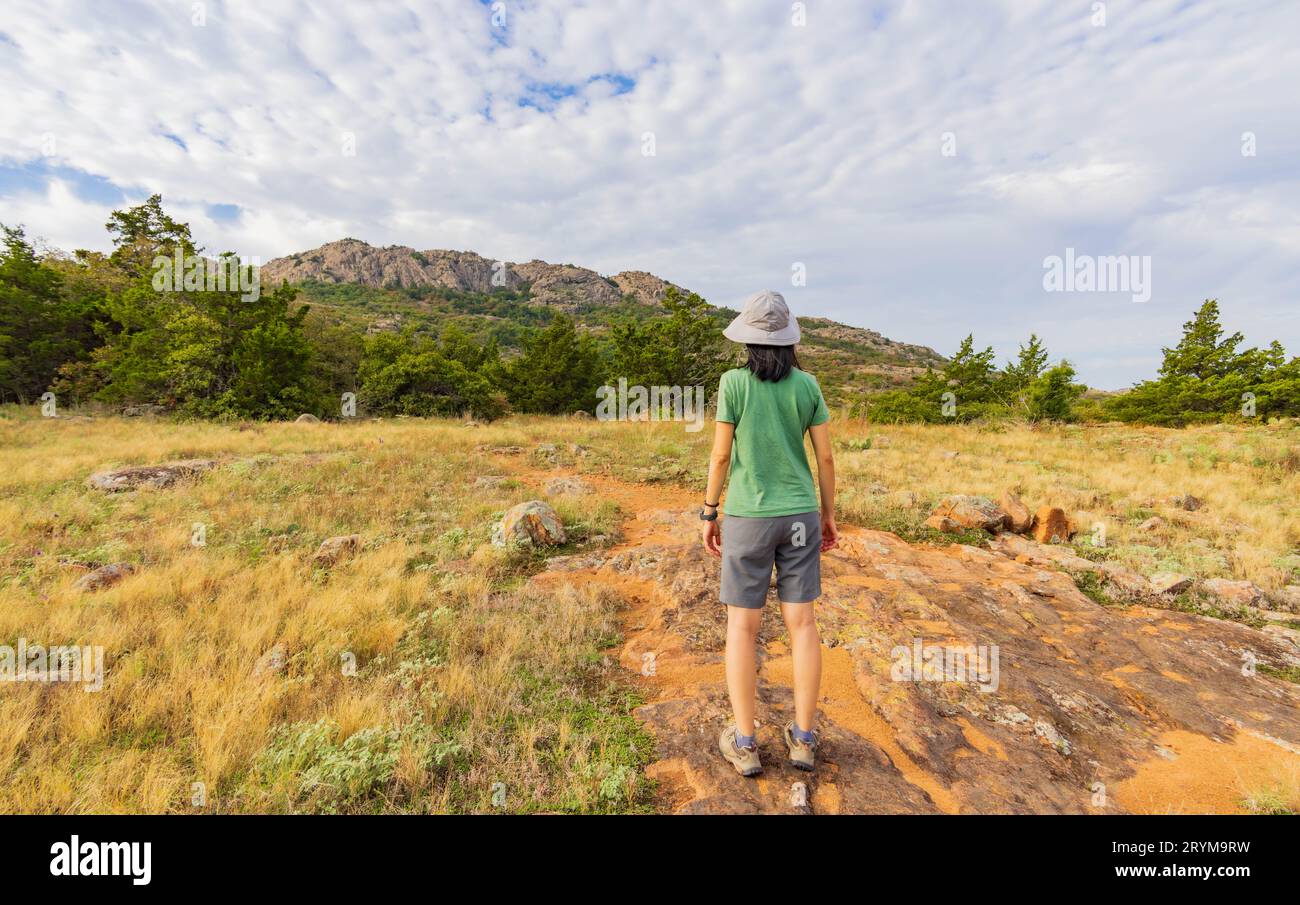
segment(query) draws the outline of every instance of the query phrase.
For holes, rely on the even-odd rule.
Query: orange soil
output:
[[[1232,742],[1218,742],[1204,735],[1183,731],[1168,731],[1159,737],[1158,744],[1178,755],[1174,761],[1157,754],[1139,767],[1135,775],[1114,787],[1112,793],[1119,804],[1131,812],[1147,814],[1245,814],[1242,800],[1248,791],[1276,787],[1295,793],[1300,777],[1300,768],[1295,754],[1248,731],[1238,730]]]
[[[1300,781],[1295,753],[1243,729],[1230,744],[1185,731],[1166,732],[1158,743],[1178,756],[1173,761],[1156,753],[1129,778],[1111,789],[1116,802],[1134,813],[1245,813],[1242,800],[1247,790],[1274,786],[1294,790]],[[667,600],[655,582],[617,574],[607,570],[541,574],[538,581],[595,582],[618,589],[629,605],[622,618],[626,641],[620,659],[623,666],[637,673],[649,702],[689,695],[702,685],[726,682],[723,662],[701,663],[662,622]],[[898,744],[891,727],[862,697],[854,680],[852,658],[844,649],[823,647],[823,671],[820,706],[829,719],[883,748],[907,782],[925,791],[946,814],[961,811],[957,798],[942,781],[915,764]],[[644,518],[643,513],[696,507],[696,496],[675,488],[632,485],[606,477],[584,474],[580,476],[631,516],[623,525],[623,541],[611,553],[648,544],[680,542],[665,526]],[[660,761],[647,768],[648,775],[659,780],[664,805],[672,809],[706,793],[690,785],[690,771],[671,761]],[[771,642],[761,663],[764,676],[772,682],[791,683],[792,661],[783,643]],[[820,813],[839,813],[840,797],[832,770],[818,782],[811,804]],[[1003,748],[962,718],[963,734],[974,749],[1006,760]],[[866,587],[888,584],[879,579],[845,574],[843,583]],[[1106,676],[1117,685],[1125,688],[1122,674],[1142,671],[1139,665],[1125,665]],[[655,650],[654,675],[644,675],[641,651]],[[534,481],[557,476],[555,471],[519,474]],[[927,624],[934,634],[946,630],[947,625]],[[854,528],[843,529],[842,541],[858,533]],[[1169,678],[1187,682],[1184,677],[1165,672]],[[1167,627],[1185,629],[1171,622]]]

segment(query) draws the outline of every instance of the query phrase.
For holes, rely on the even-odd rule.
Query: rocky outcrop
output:
[[[421,251],[405,246],[376,247],[358,239],[342,239],[311,250],[271,260],[261,268],[261,280],[270,287],[283,282],[357,283],[369,286],[410,288],[432,286],[455,290],[489,293],[499,289],[518,291],[528,285],[532,301],[570,310],[586,305],[609,305],[621,302],[626,295],[645,304],[658,304],[670,283],[644,271],[629,271],[610,277],[570,264],[553,264],[538,260],[518,263],[488,258],[474,252],[432,249]]]
[[[1145,788],[1128,786],[1181,756],[1164,743],[1166,736],[1199,740],[1218,749],[1212,769],[1223,768],[1225,784],[1234,782],[1231,759],[1262,745],[1285,762],[1300,743],[1300,687],[1256,670],[1242,670],[1245,657],[1281,670],[1300,664],[1300,647],[1287,636],[1166,609],[1102,607],[1080,591],[1057,557],[1074,555],[1065,547],[1041,545],[1007,532],[991,540],[994,549],[915,547],[886,532],[845,527],[839,549],[823,557],[823,595],[816,606],[824,649],[818,770],[801,774],[786,765],[778,728],[791,716],[790,665],[777,609],[767,607],[760,632],[758,740],[766,771],[762,782],[739,778],[715,751],[717,733],[729,720],[724,667],[725,611],[717,602],[718,564],[699,545],[686,494],[670,510],[639,513],[624,530],[631,542],[540,575],[534,581],[594,581],[617,589],[627,602],[626,639],[620,655],[648,701],[636,712],[657,738],[659,760],[647,771],[658,783],[663,808],[680,813],[1116,813],[1153,807]],[[950,672],[943,656],[985,653],[984,669]],[[910,668],[938,649],[939,672]],[[1167,806],[1194,813],[1200,802],[1180,797]]]
[[[217,461],[208,459],[195,459],[150,466],[134,466],[91,474],[86,483],[91,488],[108,492],[117,492],[145,488],[160,489],[169,487],[181,480],[192,477],[215,467]]]
[[[952,527],[983,530],[993,533],[1003,530],[1009,522],[1008,514],[990,500],[983,497],[963,495],[952,495],[943,499],[933,510],[926,524],[941,531],[953,531]]]

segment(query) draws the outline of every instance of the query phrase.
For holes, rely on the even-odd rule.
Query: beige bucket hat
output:
[[[780,293],[768,289],[755,293],[746,300],[740,313],[723,332],[726,338],[738,343],[755,345],[790,346],[797,344],[800,339],[800,331],[797,321],[790,313],[787,303]]]

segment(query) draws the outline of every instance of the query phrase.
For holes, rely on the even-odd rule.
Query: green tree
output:
[[[506,400],[484,375],[470,369],[461,361],[446,355],[431,338],[417,335],[409,329],[399,334],[385,333],[367,339],[358,374],[358,404],[365,412],[376,415],[457,416],[467,413],[486,420],[499,417],[506,412]]]
[[[1217,300],[1209,299],[1204,302],[1192,319],[1184,324],[1182,338],[1176,347],[1163,349],[1164,359],[1159,373],[1161,378],[1183,378],[1206,379],[1226,376],[1238,372],[1244,354],[1236,351],[1245,338],[1239,331],[1225,337],[1225,331],[1220,321],[1220,312]]]
[[[1028,384],[1025,394],[1027,414],[1033,420],[1068,421],[1073,419],[1073,404],[1086,388],[1075,382],[1076,372],[1068,362],[1063,361],[1054,367],[1043,371]]]
[[[169,254],[178,246],[185,255],[201,251],[194,245],[189,225],[173,219],[162,209],[162,196],[154,193],[145,203],[120,211],[114,211],[105,225],[111,236],[114,247],[110,260],[124,270],[137,276],[151,270],[153,260],[157,254]]]
[[[525,339],[523,353],[505,367],[504,382],[510,403],[516,410],[528,413],[565,414],[580,410],[593,411],[597,402],[596,389],[601,384],[602,362],[594,340],[588,335],[578,333],[574,321],[568,315],[559,315],[544,329],[533,333]]]
[[[0,226],[4,236],[0,260],[0,401],[28,402],[51,389],[61,368],[86,356],[97,343],[96,326],[105,317],[98,296],[81,281],[67,280],[59,269],[40,257],[26,240],[22,229]]]
[[[1300,361],[1287,359],[1284,348],[1276,340],[1265,349],[1250,348],[1242,350],[1243,335],[1236,332],[1228,335],[1221,323],[1218,300],[1207,299],[1184,326],[1181,340],[1174,348],[1165,348],[1163,361],[1157,379],[1137,383],[1131,390],[1108,400],[1103,409],[1108,416],[1122,420],[1171,426],[1243,417],[1300,414]]]
[[[612,382],[624,377],[631,385],[654,386],[704,386],[710,394],[715,392],[723,372],[735,366],[735,358],[720,331],[711,306],[695,292],[683,297],[675,287],[668,287],[663,300],[665,315],[640,322],[626,319],[613,325],[610,332]]]

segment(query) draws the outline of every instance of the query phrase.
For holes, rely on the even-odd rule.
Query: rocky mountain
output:
[[[614,316],[644,317],[651,314],[670,286],[685,294],[688,290],[646,271],[625,271],[609,276],[571,264],[554,264],[539,260],[518,263],[489,258],[475,252],[431,249],[422,251],[406,246],[375,247],[359,239],[347,238],[267,262],[260,270],[264,287],[285,281],[301,286],[305,300],[361,326],[370,333],[434,324],[450,318],[470,328],[493,334],[504,349],[515,348],[523,330],[543,322],[559,309],[573,315],[580,326],[597,333],[606,330]],[[817,373],[831,402],[842,401],[861,393],[903,385],[926,367],[941,364],[945,359],[929,347],[898,342],[871,330],[819,317],[800,317],[803,335],[799,350],[803,366]],[[735,314],[727,309],[718,308],[719,321]]]
[[[571,311],[590,304],[615,304],[629,297],[649,305],[660,300],[670,283],[644,271],[626,271],[608,278],[588,269],[568,264],[551,264],[540,260],[518,263],[487,258],[472,251],[436,250],[419,251],[405,246],[374,247],[361,240],[349,238],[329,243],[311,250],[272,260],[261,268],[262,279],[275,286],[282,282],[355,283],[377,288],[398,288],[439,287],[459,291],[489,294],[499,289],[518,291],[528,287],[530,301]]]

